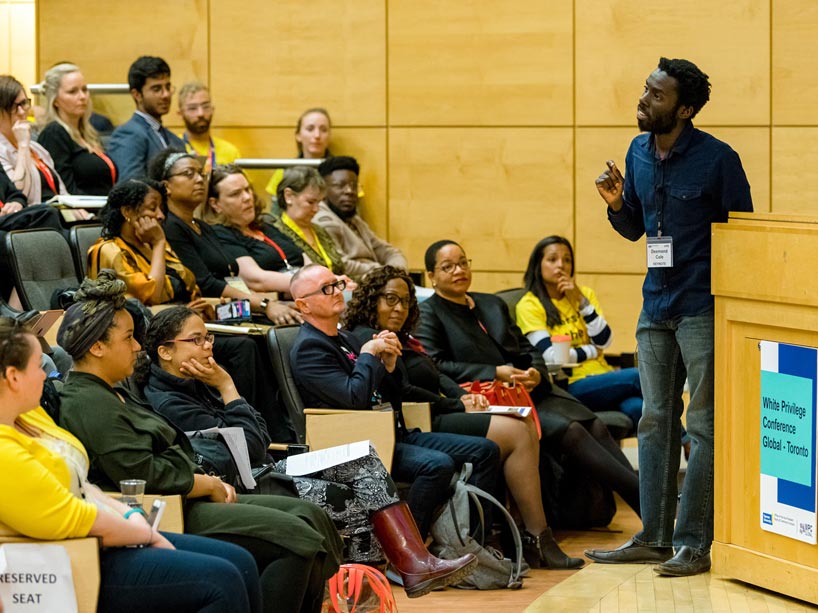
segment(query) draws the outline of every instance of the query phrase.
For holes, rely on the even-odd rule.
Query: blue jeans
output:
[[[637,327],[639,370],[645,402],[643,415],[638,428],[640,493],[643,529],[634,540],[643,545],[664,547],[689,545],[698,555],[709,551],[713,537],[713,485],[714,379],[714,350],[713,311],[702,315],[678,318],[668,321],[653,321],[642,312]],[[689,382],[690,396],[686,420],[691,449],[677,518],[677,477],[680,461],[682,394],[686,376]]]
[[[450,483],[453,476],[464,462],[472,463],[473,471],[470,483],[493,494],[497,483],[499,467],[499,448],[495,443],[485,438],[446,433],[412,431],[405,434],[395,446],[392,470],[392,475],[395,481],[412,482],[407,501],[423,537],[429,532],[436,508],[450,497]]]
[[[261,595],[256,564],[251,554],[237,545],[194,535],[161,533],[176,547],[176,551],[153,548],[108,548],[102,550],[100,559],[101,581],[98,611],[122,613],[150,611],[154,613],[221,612],[241,613],[261,611]]]
[[[643,406],[642,392],[638,370],[634,368],[627,368],[594,375],[589,375],[570,384],[566,390],[594,412],[618,410],[624,413],[632,420],[634,427],[638,426],[642,414]]]

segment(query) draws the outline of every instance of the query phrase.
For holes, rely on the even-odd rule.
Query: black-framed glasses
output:
[[[18,109],[23,112],[27,112],[31,109],[32,101],[30,98],[25,98],[24,100],[19,102],[15,102],[13,105],[14,108]]]
[[[179,172],[168,175],[168,178],[179,176],[183,176],[189,180],[193,180],[197,175],[204,180],[208,179],[207,178],[206,173],[200,170],[198,171],[192,168],[186,168]]]
[[[444,273],[449,274],[453,273],[457,267],[464,271],[470,270],[472,261],[471,259],[462,259],[457,262],[445,262],[438,267],[437,268]]]
[[[174,339],[166,341],[167,344],[181,342],[185,342],[192,343],[196,346],[199,347],[203,346],[206,342],[212,345],[215,339],[215,335],[212,333],[208,333],[203,336],[197,336],[189,338],[183,339]]]
[[[301,298],[309,297],[321,293],[328,296],[332,295],[336,290],[341,292],[345,289],[347,284],[345,280],[340,279],[334,282],[326,284],[322,286],[317,290],[303,295]]]
[[[393,307],[400,303],[403,308],[407,309],[410,305],[411,301],[410,297],[402,297],[395,293],[382,293],[381,296],[389,307]]]

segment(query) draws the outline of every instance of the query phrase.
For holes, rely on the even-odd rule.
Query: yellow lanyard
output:
[[[305,234],[301,228],[285,213],[282,213],[281,218],[285,225],[295,232],[305,243],[309,244]],[[328,268],[332,269],[332,261],[324,249],[316,233],[313,231],[317,251],[324,261]]]

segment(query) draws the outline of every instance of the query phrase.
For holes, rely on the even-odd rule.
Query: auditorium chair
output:
[[[10,270],[22,305],[25,310],[50,310],[52,297],[56,291],[79,287],[79,279],[76,272],[68,243],[60,233],[51,229],[12,230],[5,237]]]
[[[81,280],[87,275],[88,265],[88,250],[100,237],[102,226],[101,224],[84,224],[72,226],[69,233],[69,241],[77,277]]]

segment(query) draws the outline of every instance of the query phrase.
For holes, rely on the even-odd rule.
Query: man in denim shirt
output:
[[[643,287],[643,307],[637,327],[640,375],[645,403],[639,430],[640,493],[643,529],[626,544],[612,551],[594,550],[586,552],[589,558],[605,563],[660,563],[655,569],[660,575],[685,576],[709,571],[713,529],[713,344],[713,299],[711,293],[711,223],[727,221],[729,211],[753,211],[750,189],[738,155],[726,144],[693,127],[692,119],[709,99],[710,86],[707,76],[688,60],[661,58],[657,69],[649,75],[637,107],[637,123],[643,133],[633,140],[627,153],[625,178],[611,160],[595,185],[608,206],[608,217],[615,230],[633,242],[646,233],[648,270]],[[692,446],[675,528],[683,385],[688,378],[691,397],[687,412],[687,430]]]

